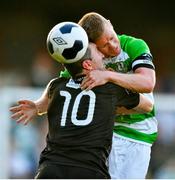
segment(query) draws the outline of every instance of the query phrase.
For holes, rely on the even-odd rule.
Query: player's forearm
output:
[[[150,112],[153,108],[153,102],[147,97],[142,94],[140,94],[139,103],[136,107],[132,109],[128,109],[124,107],[117,107],[116,113],[122,115],[135,114],[146,113]]]
[[[133,109],[141,113],[146,113],[150,112],[153,108],[153,104],[152,100],[151,100],[147,97],[142,94],[140,94],[140,98],[139,105]]]
[[[37,111],[37,115],[43,115],[47,113],[47,108],[46,104],[39,101],[35,101],[35,103]]]
[[[120,115],[125,115],[132,114],[136,114],[141,113],[133,109],[127,109],[124,107],[118,107],[116,111],[117,114]]]
[[[34,102],[36,106],[37,110],[37,114],[40,115],[46,114],[47,112],[49,100],[48,95],[48,90],[49,84],[52,82],[50,81],[45,89],[42,94],[40,98]]]
[[[154,86],[155,82],[153,82],[145,75],[137,73],[129,74],[120,73],[111,71],[108,71],[107,74],[108,81],[123,87],[130,90],[141,93],[148,93],[152,91]]]

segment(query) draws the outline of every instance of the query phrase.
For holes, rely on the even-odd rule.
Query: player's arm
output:
[[[123,106],[122,107],[118,107],[116,113],[117,111],[117,114],[125,115],[128,114],[135,114],[142,113],[146,113],[150,112],[153,108],[153,102],[142,94],[139,94],[139,104],[135,107],[134,107],[131,109],[129,109]]]
[[[47,113],[48,104],[49,102],[48,93],[48,89],[50,85],[50,83],[49,83],[41,96],[38,100],[34,101],[34,102],[36,106],[37,111],[37,115],[42,115]]]
[[[133,74],[127,74],[111,71],[106,70],[104,71],[98,70],[94,70],[90,72],[86,76],[81,85],[82,90],[83,89],[87,89],[88,90],[93,88],[94,87],[105,84],[105,83],[110,82],[121,86],[127,89],[131,89],[130,90],[142,93],[148,93],[153,91],[155,84],[155,71],[152,69],[144,67],[138,67]]]
[[[142,39],[137,38],[123,34],[124,35],[119,35],[120,42],[121,44],[121,48],[126,52],[127,52],[132,62],[131,66],[134,73],[130,77],[130,75],[126,77],[125,76],[121,74],[116,74],[120,77],[115,76],[114,79],[110,79],[114,77],[109,77],[109,81],[113,81],[117,83],[121,86],[128,89],[138,92],[143,93],[148,93],[153,91],[155,84],[155,73],[154,69],[155,69],[153,62],[153,58],[150,52],[150,50],[146,42]]]
[[[106,79],[106,82],[111,82],[115,84],[117,84],[127,89],[131,89],[130,90],[142,93],[149,93],[153,91],[155,84],[155,72],[153,69],[142,67],[138,68],[137,68],[133,74],[126,74],[115,72],[109,71],[103,72],[106,73],[102,75],[104,75],[104,79]]]
[[[145,113],[149,112],[153,109],[153,105],[154,105],[152,101],[147,97],[142,94],[139,94],[140,99],[139,102],[138,106],[137,106],[134,108],[132,108],[138,112],[143,113]]]

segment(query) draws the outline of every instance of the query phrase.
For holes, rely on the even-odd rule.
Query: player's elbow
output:
[[[145,68],[144,70],[142,69],[139,71],[137,73],[139,79],[140,80],[136,82],[139,82],[140,93],[149,93],[153,92],[155,86],[156,80],[155,71],[148,69]],[[137,92],[139,92],[138,90]]]
[[[150,93],[153,92],[155,86],[156,80],[155,74],[151,76],[149,77],[151,78],[147,78],[145,85],[146,89],[146,93]]]
[[[155,81],[151,80],[146,81],[143,85],[142,88],[141,92],[142,90],[142,93],[149,93],[153,92],[155,85]]]
[[[144,93],[149,93],[153,92],[154,88],[154,84],[153,83],[149,83],[149,81],[144,88],[143,92],[144,90]]]

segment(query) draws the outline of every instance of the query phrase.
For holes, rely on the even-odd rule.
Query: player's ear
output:
[[[87,70],[92,70],[92,60],[91,60],[87,59],[89,60],[84,60],[82,63],[83,68]]]

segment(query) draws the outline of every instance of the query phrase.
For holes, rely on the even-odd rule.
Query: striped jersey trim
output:
[[[114,130],[115,133],[125,137],[141,141],[152,144],[152,143],[156,141],[157,137],[157,132],[151,134],[147,134],[134,130],[134,129],[122,126],[116,126],[115,125]]]
[[[135,130],[146,134],[150,134],[154,133],[158,131],[158,122],[156,118],[154,117],[146,119],[143,121],[137,122],[132,124],[124,123],[115,122],[115,126],[123,126],[128,128],[135,129]]]
[[[149,68],[149,66],[153,68],[154,70],[155,68],[153,62],[149,60],[141,59],[139,60],[137,60],[132,63],[132,69],[135,69],[133,68],[139,65],[140,66],[148,66]]]

